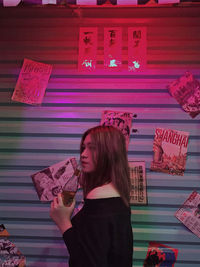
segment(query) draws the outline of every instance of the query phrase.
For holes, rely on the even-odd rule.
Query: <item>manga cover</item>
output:
[[[56,196],[63,191],[63,190],[65,186],[65,191],[67,187],[71,190],[73,186],[74,188],[78,189],[78,181],[76,180],[71,179],[76,169],[78,164],[77,163],[76,158],[69,158],[65,160],[55,164],[38,172],[31,175],[31,177],[38,195],[39,199],[42,201],[52,201],[55,196]]]
[[[129,112],[124,112],[116,111],[106,110],[102,112],[101,125],[111,125],[121,130],[125,137],[126,141],[126,147],[128,151],[128,148],[130,136],[131,131],[133,114]]]
[[[130,204],[137,205],[147,205],[147,196],[146,179],[145,166],[145,162],[133,161],[129,161],[129,166],[131,185],[130,200]]]
[[[194,191],[189,195],[189,196],[182,206],[176,211],[175,216],[178,220],[179,220],[190,230],[197,236],[200,238],[200,195],[198,192]]]
[[[153,144],[153,160],[151,164],[150,170],[155,171],[167,173],[173,175],[179,175],[183,176],[184,174],[186,162],[189,136],[189,133],[181,131],[169,129],[160,128],[156,128],[155,132],[155,136]]]
[[[177,259],[178,253],[178,249],[173,248],[156,242],[149,242],[149,245],[146,258],[144,262],[144,263],[143,267],[174,267],[174,265]]]
[[[185,112],[189,113],[189,115],[193,118],[197,116],[200,112],[200,82],[194,78],[192,74],[190,72],[186,72],[185,75],[182,76],[178,79],[169,84],[168,89],[170,93],[177,101],[182,107]]]
[[[5,224],[1,224],[0,227],[0,236],[4,236],[5,237],[9,236],[9,234],[4,225]]]
[[[14,244],[8,240],[3,238],[0,238],[0,266],[3,267],[25,267],[26,265],[26,259]]]
[[[33,105],[41,104],[43,99],[48,82],[52,69],[52,65],[42,63],[38,62],[28,59],[24,59],[23,65],[19,75],[15,89],[12,96],[12,100],[15,101]]]

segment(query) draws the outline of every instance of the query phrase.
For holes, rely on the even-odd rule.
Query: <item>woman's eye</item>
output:
[[[94,146],[89,146],[90,151],[91,150],[95,150],[97,148]]]

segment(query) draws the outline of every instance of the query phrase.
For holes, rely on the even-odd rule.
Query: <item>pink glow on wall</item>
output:
[[[122,31],[121,27],[112,27],[108,28],[104,28],[104,65],[105,69],[110,69],[119,70],[121,69],[122,61]]]
[[[3,5],[6,6],[17,6],[19,4],[21,0],[3,0]]]
[[[146,31],[146,27],[131,27],[129,28],[128,29],[128,70],[133,72],[143,70],[146,68],[147,46]]]
[[[117,0],[117,4],[120,5],[137,5],[138,4],[138,0]]]
[[[96,68],[96,64],[97,44],[97,28],[95,27],[82,27],[80,28],[79,37],[79,54],[78,67],[79,71],[92,71]]]
[[[97,4],[97,0],[77,0],[76,3],[78,5],[96,5]]]

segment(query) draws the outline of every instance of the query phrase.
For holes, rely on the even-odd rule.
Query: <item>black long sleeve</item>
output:
[[[112,197],[114,198],[94,199],[86,199],[84,206],[80,212],[72,219],[72,227],[66,231],[63,235],[64,240],[68,248],[70,256],[69,267],[76,267],[132,267],[133,239],[130,215],[130,209],[125,205],[120,197]]]

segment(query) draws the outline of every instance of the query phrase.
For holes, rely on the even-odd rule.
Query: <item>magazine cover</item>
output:
[[[153,145],[153,160],[150,169],[153,171],[168,173],[172,175],[179,175],[183,176],[184,174],[186,162],[189,136],[189,133],[181,131],[169,129],[160,128],[156,128],[154,140]]]
[[[197,236],[200,238],[200,195],[198,192],[194,191],[193,191],[181,207],[176,211],[175,216],[178,220],[179,220],[190,230]]]
[[[70,191],[73,186],[75,186],[77,191],[78,183],[77,185],[77,180],[72,181],[71,178],[73,176],[74,172],[76,169],[78,164],[77,163],[76,158],[69,158],[65,160],[55,164],[38,172],[31,175],[33,182],[39,198],[42,201],[52,201],[55,196],[62,192],[64,187],[65,187],[65,191],[68,185]]]
[[[177,259],[178,253],[178,249],[173,248],[159,243],[153,242],[149,242],[149,245],[146,258],[144,262],[144,263],[143,267],[174,267],[174,265]]]
[[[121,130],[125,137],[126,141],[126,147],[128,151],[128,148],[130,136],[131,131],[133,114],[128,112],[113,111],[109,110],[106,110],[102,112],[101,125],[111,125]]]
[[[33,105],[41,104],[43,99],[48,82],[52,69],[52,65],[42,63],[38,62],[28,59],[24,59],[23,65],[19,75],[15,89],[12,96],[12,100],[15,101]]]
[[[145,162],[133,161],[129,161],[130,178],[131,182],[130,202],[130,204],[137,205],[147,205],[147,194],[146,179],[145,166]]]
[[[197,116],[200,112],[200,82],[194,78],[192,74],[190,72],[186,72],[185,75],[182,76],[178,79],[172,82],[168,87],[168,89],[170,93],[177,101],[182,107],[185,112],[189,113],[189,115],[193,118]]]
[[[0,238],[2,236],[6,237],[10,235],[9,234],[4,225],[2,223],[0,226]]]
[[[0,238],[0,266],[3,267],[25,267],[26,265],[26,259],[14,244],[8,240],[3,238]]]

